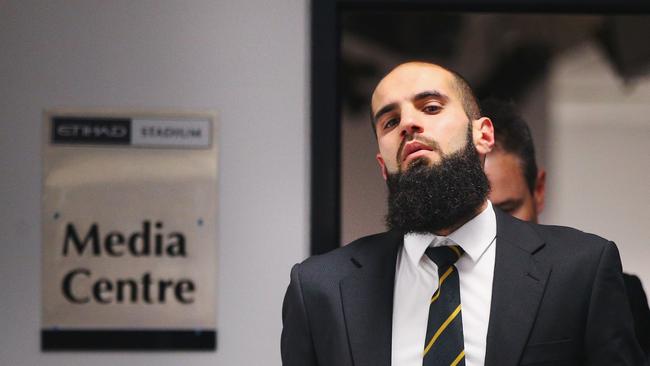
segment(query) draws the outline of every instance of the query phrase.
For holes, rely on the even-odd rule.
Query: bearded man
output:
[[[389,231],[360,239],[328,254],[312,257],[293,268],[283,307],[282,358],[284,365],[388,366],[479,365],[500,366],[533,365],[643,365],[645,361],[636,341],[623,284],[619,254],[613,242],[569,228],[543,226],[519,221],[493,207],[488,198],[489,186],[482,167],[495,142],[491,119],[481,116],[472,90],[460,75],[437,65],[412,61],[395,68],[380,81],[372,95],[372,121],[379,149],[377,160],[389,188],[387,224]]]

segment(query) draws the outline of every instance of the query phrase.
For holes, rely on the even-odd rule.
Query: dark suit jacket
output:
[[[623,277],[631,309],[634,322],[634,326],[637,338],[646,356],[650,353],[650,309],[648,305],[647,298],[639,278],[633,275],[623,273]]]
[[[644,365],[645,360],[636,340],[623,282],[619,254],[614,244],[599,237],[568,228],[536,225],[517,220],[496,209],[497,222],[496,257],[487,341],[485,366],[543,365]],[[391,358],[393,296],[396,256],[403,242],[402,233],[388,232],[363,238],[325,255],[312,257],[293,268],[283,307],[283,329],[281,343],[282,358],[284,366],[389,366]]]

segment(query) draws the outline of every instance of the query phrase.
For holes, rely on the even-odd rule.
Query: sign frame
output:
[[[217,238],[218,208],[218,152],[216,140],[219,126],[216,112],[119,109],[48,109],[43,112],[44,128],[42,135],[42,169],[43,173],[41,197],[42,221],[41,225],[43,236],[41,243],[43,255],[41,269],[42,287],[41,350],[46,352],[53,351],[215,351],[217,347],[217,328],[216,317],[217,283],[216,268],[218,247]],[[211,298],[203,309],[209,308],[207,325],[195,324],[184,326],[183,321],[173,322],[161,321],[162,326],[151,326],[152,319],[146,326],[112,326],[100,323],[87,325],[83,324],[63,325],[53,324],[46,312],[46,282],[51,274],[46,271],[47,258],[46,253],[46,226],[65,217],[66,213],[46,205],[47,158],[46,154],[51,151],[53,145],[78,151],[83,155],[83,149],[132,149],[134,156],[154,149],[169,156],[175,150],[183,150],[186,155],[194,151],[202,155],[203,161],[213,162],[213,179],[207,179],[212,202],[208,213],[195,221],[197,227],[210,228],[208,236],[214,239],[209,245],[207,258],[200,259],[204,266],[209,266],[210,280],[205,281]],[[140,140],[135,139],[125,140],[122,129],[111,129],[90,128],[68,129],[68,141],[58,141],[53,126],[55,118],[72,119],[79,121],[98,120],[121,121],[122,125],[139,123],[138,127],[144,126],[141,122],[154,121],[153,126],[160,125],[160,129],[149,128],[153,133],[166,138],[156,140],[156,136],[141,136]],[[201,138],[191,135],[185,136],[181,127],[193,125]],[[114,131],[115,141],[102,141],[102,138],[109,138]],[[166,265],[171,262],[168,258],[164,258]],[[151,226],[159,224],[152,222]]]

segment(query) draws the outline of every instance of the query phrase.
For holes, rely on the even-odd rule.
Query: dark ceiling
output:
[[[650,16],[559,15],[555,14],[494,14],[448,13],[413,11],[352,11],[342,14],[341,91],[344,107],[354,113],[367,109],[371,86],[393,66],[390,61],[423,60],[441,63],[458,71],[470,81],[480,99],[492,96],[519,102],[540,79],[545,77],[554,58],[583,42],[594,41],[603,49],[612,68],[624,83],[633,83],[637,77],[648,75],[650,62]]]

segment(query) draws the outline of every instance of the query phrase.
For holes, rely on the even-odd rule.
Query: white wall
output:
[[[0,4],[0,253],[0,325],[0,365],[181,365],[279,365],[279,336],[281,329],[281,304],[291,265],[308,255],[308,3],[300,0],[273,1],[167,1],[5,1]],[[219,244],[217,321],[219,334],[217,352],[189,353],[40,353],[40,162],[41,110],[54,107],[116,107],[215,110],[220,114]]]
[[[565,55],[556,61],[549,79],[549,133],[546,148],[549,154],[547,170],[547,200],[542,222],[571,226],[600,235],[616,242],[621,254],[624,271],[639,275],[647,293],[650,293],[650,269],[647,264],[650,254],[650,155],[648,148],[650,133],[650,75],[627,86],[617,77],[601,51],[596,45],[589,43]]]

